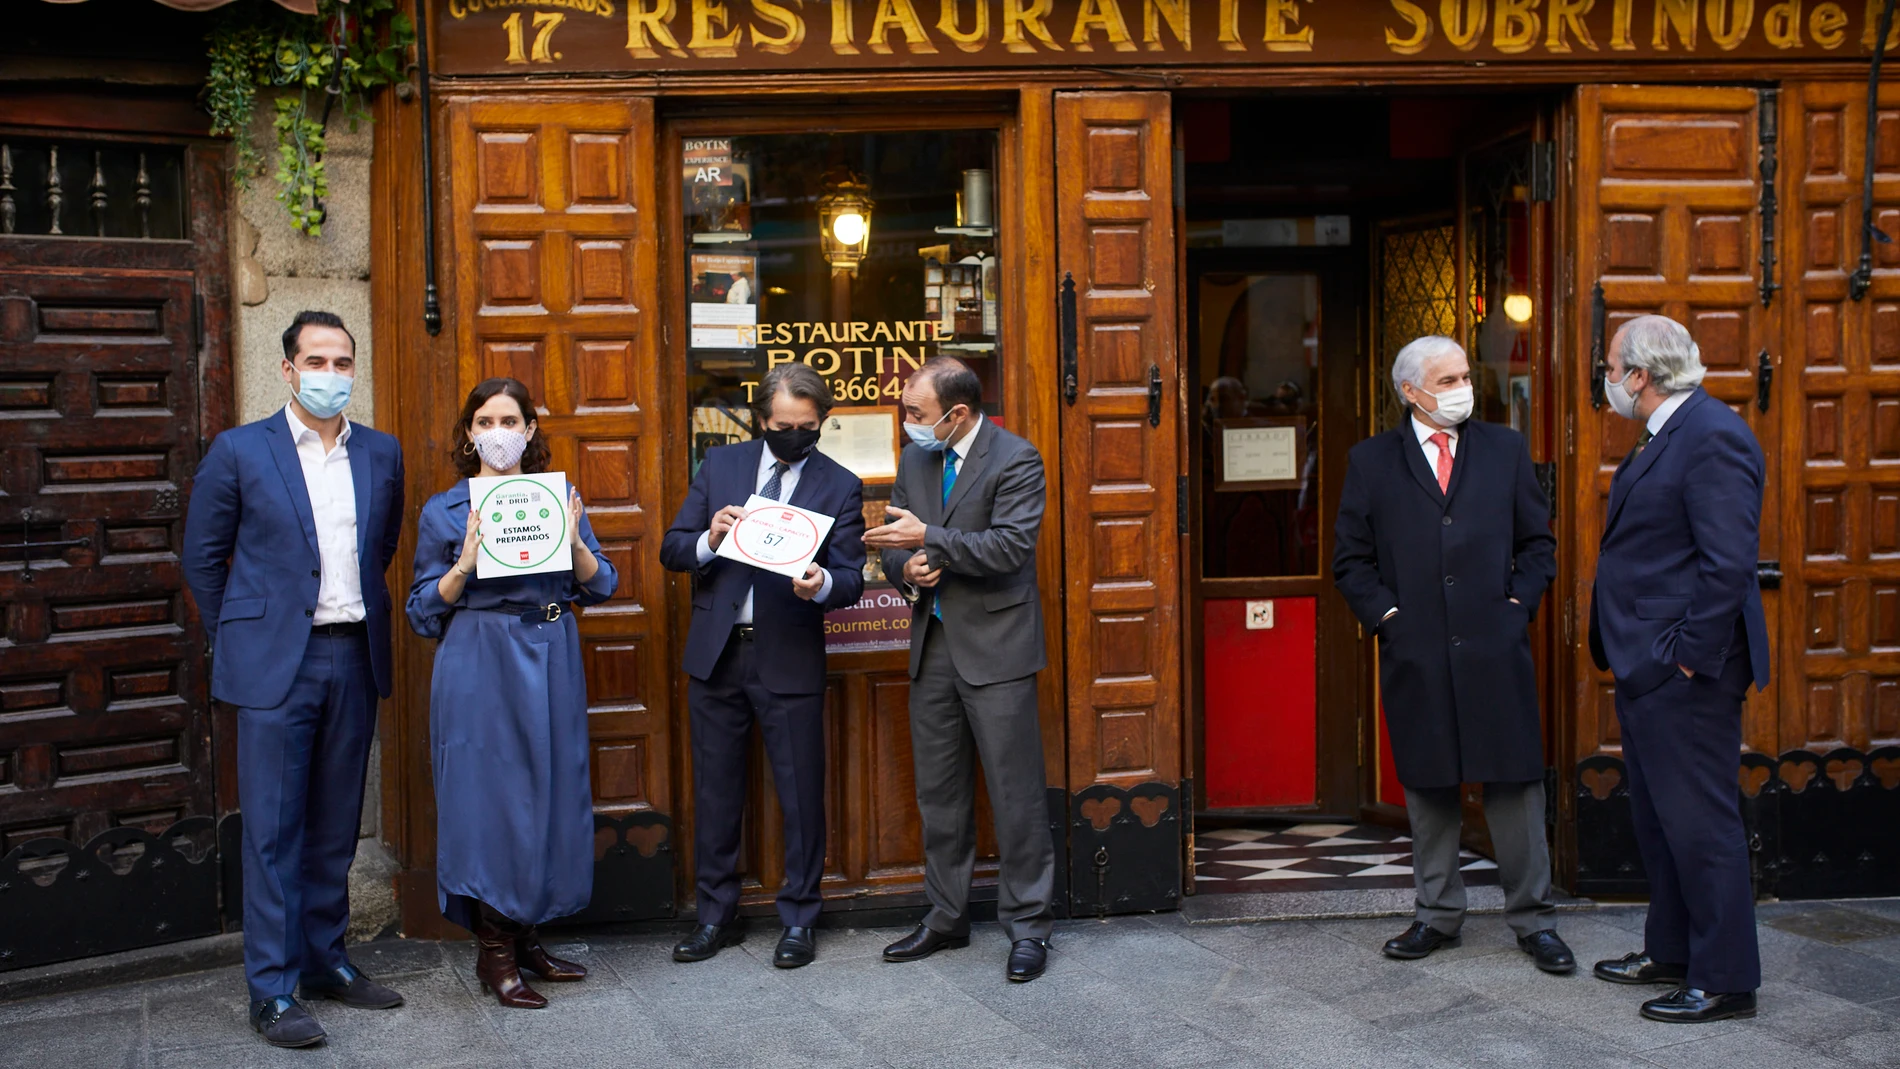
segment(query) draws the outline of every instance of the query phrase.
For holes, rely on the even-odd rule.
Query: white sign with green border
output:
[[[563,472],[470,478],[471,501],[481,517],[481,545],[476,572],[477,579],[486,579],[572,570],[572,556],[569,547],[568,483]]]

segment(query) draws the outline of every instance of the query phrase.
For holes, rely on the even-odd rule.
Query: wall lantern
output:
[[[1503,309],[1507,318],[1514,323],[1521,324],[1529,322],[1533,313],[1533,303],[1531,297],[1525,294],[1511,294],[1504,298]]]
[[[858,265],[868,254],[874,202],[867,196],[869,185],[846,174],[829,183],[825,194],[818,201],[823,256],[835,272],[855,273]]]

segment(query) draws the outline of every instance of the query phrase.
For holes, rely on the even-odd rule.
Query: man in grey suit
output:
[[[915,932],[885,948],[886,961],[913,961],[969,944],[969,889],[975,862],[974,759],[980,756],[990,792],[1001,861],[997,915],[1013,945],[1007,963],[1008,980],[1026,983],[1044,973],[1051,923],[1055,850],[1047,827],[1044,772],[1035,676],[1046,664],[1035,549],[1046,498],[1042,460],[1033,445],[983,418],[980,380],[964,363],[938,356],[913,374],[902,395],[907,436],[886,524],[865,533],[865,545],[881,551],[885,570],[912,600],[910,717],[916,782],[926,854],[926,890],[932,908]]]

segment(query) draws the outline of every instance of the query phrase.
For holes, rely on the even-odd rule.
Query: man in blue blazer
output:
[[[1618,330],[1607,356],[1606,397],[1617,414],[1644,424],[1638,442],[1614,475],[1592,599],[1589,642],[1596,665],[1613,673],[1633,825],[1651,891],[1643,951],[1594,966],[1597,977],[1622,984],[1666,984],[1674,990],[1642,1005],[1642,1016],[1668,1022],[1700,1022],[1754,1016],[1760,976],[1748,853],[1736,794],[1742,706],[1749,685],[1767,687],[1771,654],[1756,574],[1765,462],[1751,429],[1737,414],[1698,388],[1706,372],[1687,329],[1670,319],[1653,315],[1634,319]]]
[[[792,969],[814,961],[825,854],[825,613],[856,604],[863,592],[862,480],[815,448],[833,399],[823,379],[807,365],[790,362],[769,371],[759,386],[763,439],[709,450],[660,549],[665,568],[695,575],[692,618],[685,649],[693,762],[697,927],[673,952],[677,962],[702,961],[744,938],[736,917],[740,890],[737,863],[745,798],[747,751],[754,721],[760,728],[783,815],[785,879],[776,903],[784,928],[773,964]],[[836,518],[813,563],[799,580],[714,555],[754,494]]]
[[[284,410],[217,436],[196,473],[186,524],[184,570],[213,654],[211,697],[238,706],[238,777],[243,839],[245,961],[253,1027],[275,1046],[302,1047],[323,1041],[324,1030],[293,997],[301,980],[303,998],[327,997],[361,1008],[391,1008],[403,999],[350,965],[343,943],[348,921],[347,875],[354,856],[378,698],[391,694],[390,601],[384,576],[403,522],[404,468],[396,439],[343,418],[355,374],[354,340],[334,313],[304,311],[284,333],[282,374],[293,395]]]

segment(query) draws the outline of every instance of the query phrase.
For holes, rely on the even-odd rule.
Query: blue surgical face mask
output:
[[[929,426],[904,422],[903,427],[911,442],[927,452],[940,452],[947,448],[949,441],[935,437],[935,428],[950,416],[948,412],[936,422]]]
[[[353,378],[335,372],[306,370],[299,372],[299,383],[295,395],[300,406],[313,417],[327,420],[341,413],[349,402],[353,385]]]

